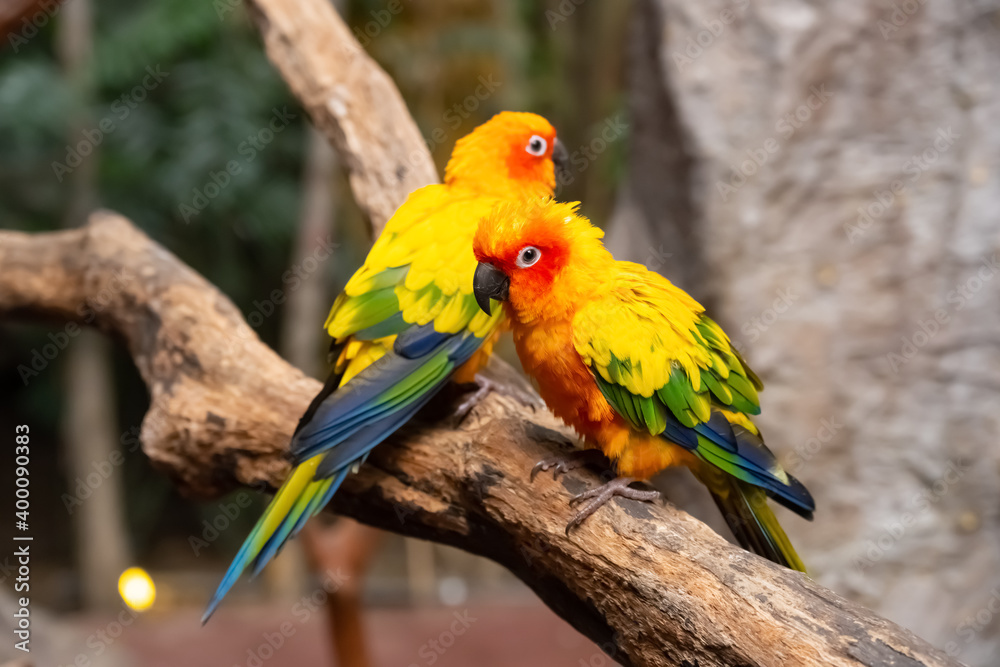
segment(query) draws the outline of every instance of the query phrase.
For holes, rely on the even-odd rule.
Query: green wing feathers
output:
[[[457,333],[467,329],[480,338],[496,325],[496,320],[479,311],[472,295],[472,276],[477,264],[471,248],[473,236],[479,220],[490,212],[498,199],[481,196],[457,197],[442,186],[428,186],[412,194],[404,206],[399,209],[373,247],[363,267],[353,276],[332,308],[325,326],[331,336],[338,341],[361,336],[370,339],[393,335],[410,325],[422,325],[433,322],[435,330],[442,333]]]
[[[701,475],[728,518],[734,520],[734,534],[746,548],[795,569],[805,569],[765,500],[769,497],[811,520],[815,503],[803,485],[783,470],[773,453],[767,448],[750,416],[759,414],[762,384],[718,325],[704,314],[702,306],[662,277],[635,265],[626,264],[609,295],[580,309],[573,322],[575,348],[590,369],[606,401],[633,429],[661,437],[694,453],[711,474]]]

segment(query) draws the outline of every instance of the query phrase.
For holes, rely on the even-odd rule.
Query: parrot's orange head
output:
[[[577,203],[562,203],[547,198],[503,202],[481,221],[475,237],[473,249],[479,264],[475,273],[473,290],[480,307],[489,314],[491,310],[490,299],[508,302],[515,321],[525,322],[565,316],[583,302],[596,295],[595,291],[614,259],[601,243],[603,232],[577,213]]]
[[[568,166],[568,153],[557,138],[555,130],[547,120],[537,114],[518,112],[501,112],[458,141],[446,168],[445,182],[450,185],[460,185],[487,194],[505,197],[515,196],[538,197],[551,194],[555,186],[557,170],[564,173]]]

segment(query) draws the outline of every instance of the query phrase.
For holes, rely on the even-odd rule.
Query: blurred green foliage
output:
[[[212,4],[197,0],[171,0],[141,4],[113,0],[95,3],[93,51],[89,67],[73,78],[67,77],[56,49],[60,15],[14,54],[8,49],[0,60],[0,226],[31,231],[55,229],[66,224],[77,160],[91,160],[93,198],[97,205],[121,212],[227,293],[244,310],[278,284],[287,266],[299,210],[300,175],[305,151],[305,117],[261,49],[257,33],[239,6],[221,20]],[[59,452],[59,419],[62,412],[62,355],[25,386],[15,369],[46,343],[50,327],[18,325],[0,328],[0,363],[5,370],[3,390],[9,400],[2,423],[31,423],[40,455],[34,472],[51,492],[39,494],[36,509],[51,520],[52,538],[39,546],[62,560],[71,552],[69,516],[59,496],[74,489],[74,480],[64,479]],[[179,501],[168,480],[151,469],[144,455],[127,456],[125,481],[129,524],[135,548],[142,556],[160,535],[190,533],[210,510]],[[119,350],[115,358],[120,433],[128,434],[140,424],[147,405],[145,389],[126,354]],[[189,203],[235,160],[240,168],[201,211],[185,220],[180,205]],[[239,146],[268,126],[275,109],[294,117],[263,149],[241,152]],[[273,343],[277,335],[279,317],[267,318],[258,333]],[[345,261],[356,262],[356,252],[346,252]]]

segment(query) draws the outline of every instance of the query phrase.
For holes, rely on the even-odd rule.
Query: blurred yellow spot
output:
[[[959,515],[958,520],[959,527],[966,532],[974,532],[980,527],[980,521],[978,516],[975,512],[967,511]]]
[[[138,567],[130,567],[119,576],[118,589],[121,597],[128,606],[137,611],[145,611],[153,605],[156,597],[155,583],[146,571]]]
[[[827,264],[821,267],[820,267],[816,274],[816,278],[821,285],[825,287],[830,287],[836,284],[838,280],[838,272],[836,266],[831,264]]]

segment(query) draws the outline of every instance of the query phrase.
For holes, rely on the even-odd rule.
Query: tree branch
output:
[[[363,49],[340,18],[329,0],[247,0],[247,5],[263,37],[267,54],[311,117],[316,126],[337,148],[350,169],[350,181],[356,200],[370,218],[376,236],[395,210],[413,190],[438,181],[436,169],[427,146],[393,82]]]
[[[618,499],[567,537],[563,531],[571,515],[567,497],[599,482],[591,471],[573,472],[556,481],[546,474],[530,483],[527,474],[534,462],[567,446],[561,425],[547,413],[536,413],[495,395],[485,400],[459,428],[430,424],[448,402],[447,395],[374,453],[358,474],[350,476],[333,503],[333,510],[384,529],[457,546],[500,562],[527,583],[550,607],[625,665],[750,666],[941,666],[958,664],[910,633],[800,575],[738,549],[681,510]],[[283,361],[259,340],[232,303],[207,281],[115,213],[96,212],[85,228],[34,235],[0,231],[0,318],[28,316],[91,324],[125,341],[149,389],[152,403],[142,426],[143,451],[186,492],[204,497],[220,494],[236,484],[279,484],[289,468],[283,455],[294,425],[320,385]]]

